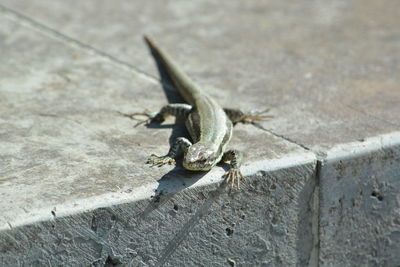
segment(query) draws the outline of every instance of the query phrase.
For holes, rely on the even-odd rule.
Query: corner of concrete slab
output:
[[[400,261],[399,254],[395,252],[400,250],[400,201],[399,197],[400,179],[400,132],[393,133],[365,139],[361,141],[338,145],[329,150],[326,158],[319,163],[322,167],[319,172],[320,190],[320,245],[319,266],[325,266],[341,265],[346,266],[360,265],[371,266],[396,266]]]

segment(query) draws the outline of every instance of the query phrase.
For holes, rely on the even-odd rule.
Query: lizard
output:
[[[209,171],[220,162],[230,162],[230,168],[224,175],[226,183],[239,189],[240,182],[244,177],[240,170],[243,157],[243,153],[235,149],[228,150],[227,146],[232,136],[232,132],[233,126],[237,123],[252,123],[268,116],[261,116],[265,111],[255,114],[245,113],[238,109],[222,108],[214,99],[204,92],[200,90],[200,87],[195,83],[174,63],[169,55],[164,51],[151,39],[145,35],[144,39],[153,55],[157,58],[162,67],[171,80],[173,85],[187,103],[173,103],[165,105],[159,112],[153,115],[146,112],[140,113],[122,114],[131,118],[142,115],[148,118],[141,121],[136,125],[143,123],[161,123],[165,120],[167,116],[180,116],[185,118],[185,125],[190,135],[191,139],[183,137],[178,137],[170,148],[167,154],[163,156],[159,156],[152,154],[148,159],[146,163],[155,166],[162,166],[166,164],[175,164],[175,159],[180,152],[184,152],[183,165],[184,168],[191,171]]]

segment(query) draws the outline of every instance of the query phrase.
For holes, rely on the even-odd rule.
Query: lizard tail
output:
[[[194,106],[195,99],[197,95],[201,94],[201,93],[196,84],[173,62],[168,54],[164,51],[160,49],[152,39],[145,35],[144,34],[144,39],[156,59],[161,65],[164,70],[169,77],[172,82],[174,86],[182,96],[186,102]]]

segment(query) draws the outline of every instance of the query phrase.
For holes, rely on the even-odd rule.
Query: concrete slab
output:
[[[44,32],[15,17],[0,14],[0,49],[6,56],[1,64],[0,147],[0,265],[103,265],[120,263],[138,265],[165,264],[170,266],[199,264],[221,266],[228,264],[306,264],[316,261],[314,241],[316,231],[314,207],[316,158],[313,153],[260,129],[247,125],[238,125],[231,146],[247,152],[243,173],[249,177],[241,192],[231,193],[218,187],[224,172],[223,166],[204,174],[191,174],[179,167],[150,168],[143,163],[150,153],[166,153],[171,129],[159,128],[133,127],[134,122],[116,112],[140,111],[146,108],[156,111],[167,102],[159,83],[111,60]]]
[[[383,135],[397,136],[400,125],[400,84],[399,80],[400,66],[398,17],[400,9],[396,1],[364,1],[360,0],[324,2],[316,1],[301,1],[296,3],[269,1],[231,1],[223,7],[211,2],[163,1],[163,5],[152,2],[100,1],[38,1],[26,3],[21,1],[1,0],[1,3],[29,17],[24,19],[11,10],[2,8],[4,15],[25,24],[98,56],[109,62],[156,76],[154,64],[141,40],[142,33],[149,33],[174,56],[189,74],[204,85],[205,90],[217,97],[226,107],[240,99],[239,107],[260,109],[271,107],[274,118],[263,125],[269,132],[313,151],[320,157],[319,177],[321,186],[321,233],[320,266],[355,264],[369,251],[377,258],[364,257],[366,264],[376,265],[396,262],[397,258],[383,253],[374,241],[383,242],[390,251],[396,250],[398,202],[394,200],[399,191],[396,182],[398,178],[396,166],[398,159],[397,144],[390,142],[374,146],[369,137],[381,139]],[[375,216],[376,206],[369,205],[371,200],[366,195],[360,199],[361,210],[355,214],[346,199],[356,199],[355,192],[374,192],[375,184],[389,184],[388,197],[383,199],[384,208],[376,208],[387,216]],[[357,232],[356,223],[371,229],[373,220],[378,226],[373,231]],[[243,128],[242,138],[246,139],[248,128],[240,127],[238,135]],[[252,143],[255,152],[266,143]],[[362,147],[369,145],[367,155],[363,149],[353,149],[354,145]],[[350,227],[338,227],[340,221],[349,222]],[[368,169],[378,176],[368,175],[361,170]],[[350,175],[345,170],[361,168]],[[146,106],[156,106],[160,104],[149,101]],[[162,140],[156,146],[165,151]],[[371,163],[359,163],[370,156]],[[351,230],[352,240],[344,240]],[[131,111],[132,107],[124,106],[123,111]],[[336,169],[343,169],[345,174],[336,173]],[[354,247],[355,241],[366,245]],[[343,176],[349,179],[334,179]],[[355,256],[350,256],[348,252],[354,252]],[[239,140],[238,146],[245,145]],[[390,227],[383,227],[389,222]]]
[[[164,1],[160,3],[141,1],[118,0],[113,2],[92,0],[86,1],[31,1],[27,3],[22,1],[2,0],[0,2],[66,35],[98,49],[117,59],[125,61],[148,73],[157,74],[141,40],[144,33],[152,34],[193,77],[218,95],[225,104],[235,103],[237,99],[247,99],[240,107],[262,109],[266,107],[272,108],[275,119],[265,123],[265,127],[286,138],[310,148],[323,151],[337,144],[350,142],[398,130],[400,125],[400,80],[400,53],[398,53],[400,29],[398,25],[400,7],[398,2],[389,0],[379,1],[368,0],[334,1],[328,4],[320,1],[304,1],[275,3],[277,1],[231,1],[222,7],[211,1]]]

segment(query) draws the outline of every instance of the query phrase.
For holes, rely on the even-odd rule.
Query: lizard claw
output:
[[[155,166],[160,167],[166,164],[170,165],[175,164],[175,159],[172,158],[166,155],[167,156],[158,156],[154,154],[152,154],[148,159],[146,162],[146,164],[151,164],[151,167]]]
[[[224,176],[225,178],[225,183],[230,184],[232,189],[233,188],[240,189],[240,181],[245,179],[244,178],[244,177],[238,168],[231,168],[230,170],[226,172]]]

